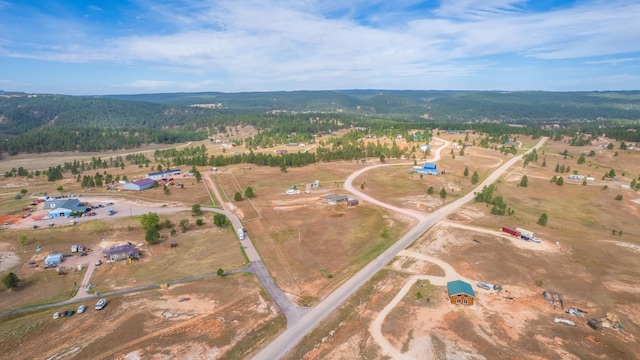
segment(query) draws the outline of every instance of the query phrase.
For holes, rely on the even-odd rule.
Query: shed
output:
[[[150,178],[146,178],[144,179],[138,180],[124,185],[123,188],[125,190],[141,191],[153,187],[155,180]]]
[[[461,305],[465,305],[470,306],[474,304],[475,294],[473,289],[471,285],[461,280],[457,280],[447,283],[447,288],[451,304]]]
[[[125,260],[131,258],[139,258],[140,256],[139,250],[131,244],[121,245],[112,247],[108,249],[102,251],[102,253],[106,255],[109,260],[117,261],[118,260]]]
[[[54,254],[50,254],[45,258],[44,263],[44,267],[46,268],[57,267],[63,260],[63,254],[59,253],[52,253]]]
[[[347,205],[350,207],[358,205],[359,203],[358,199],[348,199],[347,201]]]
[[[326,199],[328,203],[333,205],[338,203],[340,202],[344,202],[348,200],[348,196],[344,195],[330,194],[325,196],[322,198]]]

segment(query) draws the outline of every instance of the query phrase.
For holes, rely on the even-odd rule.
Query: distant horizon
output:
[[[98,97],[109,96],[131,96],[150,95],[173,94],[186,94],[209,93],[232,94],[265,93],[276,93],[280,92],[284,93],[305,92],[338,92],[359,91],[406,92],[493,92],[516,93],[536,92],[557,93],[585,93],[592,92],[596,93],[609,92],[640,92],[640,89],[618,90],[569,90],[565,91],[559,90],[483,90],[461,89],[338,89],[316,90],[281,90],[249,91],[235,91],[231,92],[219,91],[210,91],[206,90],[200,91],[174,91],[158,92],[136,93],[89,94],[73,94],[57,93],[35,92],[30,92],[6,90],[0,89],[0,94],[14,94],[37,95],[52,95],[75,96],[83,97],[84,96],[94,96]]]
[[[307,1],[269,0],[250,2],[227,0],[173,0],[139,1],[118,0],[92,3],[57,0],[0,0],[0,88],[8,88],[18,92],[81,95],[135,94],[218,91],[228,93],[283,91],[322,91],[326,89],[429,89],[481,91],[619,91],[637,89],[640,82],[640,2],[633,0],[550,0],[546,1],[520,0],[471,1],[467,0],[375,0],[311,0]]]

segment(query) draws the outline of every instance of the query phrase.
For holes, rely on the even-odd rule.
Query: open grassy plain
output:
[[[485,203],[470,203],[450,215],[447,222],[436,225],[411,246],[410,251],[433,256],[450,264],[461,276],[477,281],[501,284],[504,290],[499,294],[476,288],[476,306],[466,308],[450,305],[445,286],[414,286],[383,320],[381,330],[386,341],[383,345],[373,338],[371,326],[384,307],[406,282],[406,275],[434,275],[433,264],[427,261],[400,256],[303,342],[289,358],[309,357],[315,359],[352,358],[380,358],[402,356],[409,358],[544,359],[558,358],[571,359],[601,358],[606,359],[637,359],[640,327],[638,296],[640,272],[637,266],[640,247],[637,225],[640,221],[640,196],[632,190],[621,189],[620,185],[629,183],[640,174],[639,152],[618,150],[600,150],[584,164],[578,165],[577,160],[581,152],[588,152],[598,146],[570,147],[564,142],[549,142],[539,154],[539,162],[514,167],[499,180],[496,196],[501,196],[515,213],[511,217],[491,215]],[[388,171],[397,181],[367,179],[367,192],[374,185],[380,193],[401,194],[395,183],[411,183],[410,175],[389,167],[362,176]],[[561,307],[554,308],[541,294],[545,289],[559,293],[564,298],[564,309],[574,307],[587,311],[586,315],[576,316],[565,313]],[[624,328],[593,330],[585,324],[589,318],[603,319],[607,312],[615,314]],[[522,227],[535,232],[541,243],[524,242],[499,231],[501,226]],[[572,167],[561,187],[552,182],[556,163]],[[581,181],[565,181],[574,170],[583,175],[595,175],[596,180],[583,186]],[[603,181],[600,177],[613,167],[622,181]],[[535,224],[543,211],[550,217],[547,226]],[[554,317],[575,321],[575,327],[554,323]],[[518,187],[524,173],[530,179],[527,187]],[[540,166],[545,156],[547,167]],[[570,156],[559,155],[566,149]],[[381,304],[373,298],[385,299]],[[621,193],[622,200],[615,199]]]
[[[445,288],[424,282],[415,284],[384,320],[380,330],[389,344],[382,346],[371,336],[370,326],[411,275],[445,276],[442,269],[429,261],[399,256],[291,353],[289,358],[381,358],[389,355],[388,345],[407,356],[431,350],[434,358],[601,358],[632,359],[639,351],[636,335],[640,329],[637,261],[640,250],[637,229],[640,207],[640,197],[633,191],[620,188],[640,175],[638,152],[602,149],[596,144],[590,147],[569,147],[565,142],[549,142],[539,153],[538,162],[513,167],[497,183],[497,193],[515,213],[512,217],[490,215],[486,203],[470,203],[449,216],[448,222],[435,226],[412,246],[412,252],[434,256],[452,265],[462,277],[501,284],[507,292],[496,295],[477,290],[477,306],[465,310],[448,304]],[[124,242],[141,243],[144,237],[137,216],[148,211],[159,211],[162,224],[168,218],[178,232],[170,238],[170,229],[162,229],[164,245],[142,246],[143,258],[131,264],[124,262],[104,264],[96,270],[91,281],[99,292],[125,288],[242,267],[245,263],[234,231],[215,229],[209,212],[199,228],[188,210],[170,211],[172,207],[185,209],[196,203],[208,207],[213,201],[203,182],[184,176],[174,179],[186,188],[171,187],[168,195],[160,188],[138,193],[98,189],[83,191],[71,176],[53,183],[16,178],[0,180],[1,213],[19,218],[27,198],[47,193],[78,194],[106,199],[121,198],[120,211],[132,215],[82,222],[77,225],[40,229],[10,227],[1,233],[0,245],[6,270],[16,272],[23,281],[15,293],[0,288],[2,310],[71,298],[82,271],[58,277],[55,272],[26,267],[39,244],[43,254],[78,243],[95,248]],[[331,193],[346,194],[341,184],[351,172],[371,164],[364,162],[321,163],[282,172],[278,169],[244,164],[219,168],[215,175],[208,166],[198,168],[204,176],[212,176],[243,223],[271,273],[283,290],[301,305],[313,305],[399,238],[415,220],[399,216],[365,202],[349,209],[346,204],[330,205],[321,197]],[[87,329],[69,325],[80,317],[54,323],[49,310],[7,318],[0,327],[7,340],[0,343],[12,356],[27,357],[30,342],[51,343],[49,355],[92,357],[107,355],[196,357],[209,356],[244,357],[284,327],[284,317],[278,315],[252,274],[218,278],[113,298],[106,312],[85,314],[109,317],[96,322],[87,322]],[[481,180],[510,156],[494,150],[469,146],[461,156],[459,148],[444,149],[438,167],[447,173],[436,177],[411,174],[412,160],[387,160],[406,164],[365,172],[354,184],[365,183],[364,192],[393,205],[430,212],[472,189],[471,174],[477,170]],[[588,311],[575,328],[554,323],[552,318],[572,316],[552,307],[541,295],[544,288],[563,295],[566,304]],[[617,314],[626,328],[592,330],[584,324],[588,317],[602,318],[607,311]],[[501,226],[521,227],[534,231],[542,244],[526,243],[498,231]],[[62,346],[61,336],[80,336],[77,344],[91,333],[113,346]],[[134,180],[153,170],[146,167],[130,166],[105,170]],[[574,171],[597,178],[585,186],[566,178]],[[233,202],[234,193],[252,187],[257,197]],[[604,181],[600,178],[613,167],[620,181]],[[463,135],[440,135],[450,141],[473,142],[473,134],[466,141]],[[593,148],[597,154],[577,165],[577,157]],[[215,301],[224,315],[209,310],[208,300],[219,295]],[[182,234],[176,224],[185,218],[190,220],[189,230]],[[547,226],[535,224],[543,211],[550,217]],[[554,171],[556,163],[570,167],[570,172],[558,174]],[[205,143],[210,152],[223,152],[218,143]],[[306,185],[318,179],[322,187],[305,192]],[[13,199],[23,186],[29,190],[24,200]],[[548,181],[555,175],[566,179],[561,187]],[[288,196],[283,192],[294,185],[302,193]],[[518,138],[524,149],[537,141]],[[528,187],[517,186],[525,173],[529,179]],[[17,237],[26,233],[26,244],[22,247]],[[448,192],[445,200],[438,195],[443,187]],[[179,244],[175,249],[166,246],[169,240]],[[10,349],[12,343],[28,345]],[[126,311],[139,306],[142,312]],[[425,193],[433,185],[434,195]]]
[[[234,193],[252,186],[257,197],[232,203],[241,217],[246,220],[245,226],[272,275],[284,290],[301,304],[312,304],[325,296],[344,280],[379,254],[398,238],[412,220],[398,217],[374,206],[363,204],[350,208],[343,204],[331,206],[321,197],[332,193],[347,194],[340,186],[348,174],[366,165],[359,162],[318,163],[301,168],[288,169],[285,174],[277,168],[231,166],[213,176],[231,199]],[[319,179],[322,187],[305,192],[305,185]],[[301,194],[287,195],[283,192],[293,186],[301,190]]]

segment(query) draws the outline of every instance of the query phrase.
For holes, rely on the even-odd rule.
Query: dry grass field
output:
[[[443,359],[582,358],[634,359],[640,351],[636,335],[640,329],[638,279],[640,195],[620,187],[640,175],[640,153],[591,147],[570,147],[564,142],[550,142],[538,152],[539,162],[512,167],[497,183],[497,192],[514,212],[514,216],[493,216],[487,204],[469,203],[448,217],[448,224],[436,225],[411,246],[413,252],[434,256],[450,264],[462,277],[501,284],[514,300],[479,291],[475,307],[463,310],[447,303],[446,288],[425,283],[414,285],[382,323],[381,331],[391,346],[406,356]],[[50,310],[5,318],[0,325],[0,350],[14,358],[29,358],[34,347],[49,344],[46,357],[107,358],[129,354],[127,358],[206,357],[244,358],[285,326],[253,275],[240,274],[112,298],[106,310],[53,321]],[[281,288],[302,306],[315,304],[400,237],[416,221],[363,202],[351,209],[344,204],[330,205],[322,197],[328,194],[347,194],[341,184],[349,174],[378,160],[323,163],[281,171],[277,168],[236,165],[219,168],[215,175],[208,166],[199,168],[203,176],[212,176],[245,227],[268,268]],[[63,186],[63,194],[119,199],[140,212],[156,211],[175,225],[184,217],[190,220],[190,230],[169,237],[169,229],[162,229],[164,245],[142,246],[143,258],[135,263],[107,263],[96,269],[91,282],[102,292],[243,267],[244,261],[234,230],[214,228],[212,214],[205,214],[203,227],[197,227],[189,211],[172,212],[171,208],[190,208],[192,204],[213,205],[205,184],[185,176],[177,178],[186,188],[171,187],[168,195],[161,188],[137,193],[97,189],[85,192],[72,177],[53,183],[16,178],[0,180],[0,214],[19,217],[27,200],[13,200],[22,187],[29,189],[26,197],[58,193],[57,186]],[[77,225],[34,230],[9,227],[0,233],[3,270],[15,271],[23,281],[15,293],[0,288],[0,308],[7,309],[67,299],[74,294],[73,283],[80,280],[82,271],[60,276],[51,271],[26,267],[40,244],[44,253],[78,243],[98,248],[128,241],[138,244],[145,238],[136,215],[84,222]],[[443,269],[425,260],[398,257],[330,317],[288,357],[294,359],[383,358],[389,354],[371,335],[369,326],[413,274],[444,276]],[[387,160],[407,164],[366,171],[353,184],[365,183],[364,192],[392,205],[429,212],[471,190],[471,174],[477,170],[481,180],[511,156],[492,150],[469,146],[461,156],[458,148],[444,149],[438,167],[447,173],[429,177],[411,173],[413,160]],[[563,294],[565,304],[587,310],[589,315],[574,319],[579,325],[571,328],[553,322],[554,317],[573,317],[553,308],[541,295],[543,288]],[[593,331],[584,324],[588,317],[603,317],[606,312],[618,314],[625,329]],[[501,226],[521,227],[534,231],[543,244],[526,243],[498,232]],[[128,166],[124,169],[106,169],[109,173],[139,179],[152,168]],[[586,185],[566,179],[574,171],[597,178]],[[234,193],[252,187],[257,197],[233,202]],[[450,141],[472,142],[477,135],[440,135]],[[223,153],[219,143],[204,142],[210,155]],[[597,154],[578,166],[577,157],[593,148]],[[622,182],[600,180],[612,167]],[[554,173],[556,163],[572,168],[567,174]],[[548,181],[555,175],[563,175],[565,182],[562,187]],[[550,217],[547,226],[535,224],[543,211]],[[229,138],[246,135],[251,129],[233,129]],[[306,185],[318,179],[322,187],[305,192]],[[302,193],[288,196],[283,192],[294,185]],[[537,141],[521,137],[523,150]],[[530,181],[527,187],[517,186],[525,173]],[[27,234],[26,246],[19,245],[19,234]],[[443,187],[448,192],[445,200],[438,195]],[[166,247],[168,240],[178,243],[176,248]],[[426,193],[430,185],[435,189],[433,196]],[[224,150],[243,151],[241,147]]]
[[[640,328],[638,294],[640,271],[637,267],[640,245],[637,228],[640,218],[640,196],[633,191],[620,189],[620,184],[627,184],[640,174],[640,161],[637,152],[601,151],[582,166],[576,163],[580,153],[591,148],[572,148],[561,142],[550,142],[540,153],[539,163],[512,168],[498,183],[498,193],[515,212],[512,217],[490,215],[486,204],[470,203],[449,216],[452,226],[437,225],[411,246],[412,251],[434,256],[452,265],[461,276],[478,281],[501,284],[504,289],[500,296],[475,288],[477,303],[472,309],[449,305],[445,287],[413,288],[384,319],[381,330],[391,347],[407,358],[462,359],[548,359],[552,358],[573,359],[599,358],[608,359],[636,359],[640,349],[637,338]],[[345,306],[304,341],[289,358],[323,359],[346,358],[378,358],[393,357],[371,335],[369,327],[406,281],[406,274],[434,274],[433,265],[426,261],[399,257],[349,300]],[[411,192],[414,186],[424,189],[426,185],[402,171],[389,167],[366,174],[367,192],[373,187],[386,194],[401,194],[403,185]],[[557,162],[586,175],[596,175],[596,181],[585,186],[567,181],[562,187],[550,182]],[[586,325],[587,319],[604,317],[607,312],[616,314],[625,328],[593,330]],[[541,296],[544,289],[562,294],[565,308],[574,307],[587,311],[588,315],[574,316],[554,307]],[[522,227],[534,231],[542,244],[530,243],[508,236],[498,230],[502,226]],[[613,167],[622,182],[603,181],[599,178]],[[535,224],[543,211],[550,215],[547,227]],[[556,317],[576,321],[576,328],[553,322]],[[525,173],[530,180],[527,188],[517,186]],[[566,148],[570,155],[566,160],[561,154]],[[382,178],[386,171],[395,181]],[[540,166],[546,155],[547,167]],[[614,198],[619,194],[623,195],[622,201]]]
[[[246,220],[245,226],[265,263],[280,286],[294,299],[302,304],[312,304],[325,296],[344,280],[385,249],[404,232],[410,219],[398,218],[381,209],[365,204],[350,208],[343,204],[331,206],[322,197],[330,193],[347,194],[340,186],[348,174],[366,165],[356,162],[318,163],[302,168],[288,169],[286,174],[276,168],[252,167],[250,171],[239,166],[232,166],[227,169],[231,174],[220,172],[214,176],[226,194],[232,198],[234,193],[250,186],[255,190],[255,199],[232,202],[241,218]],[[320,179],[321,187],[305,193],[305,185]],[[286,195],[284,191],[295,185],[302,193],[295,195]],[[387,231],[386,237],[381,236],[385,227]]]

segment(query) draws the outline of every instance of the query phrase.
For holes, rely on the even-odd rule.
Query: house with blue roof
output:
[[[415,168],[417,173],[421,174],[434,175],[438,175],[439,172],[437,168],[437,164],[433,163],[423,163],[425,164],[421,167],[418,166],[414,167]]]
[[[44,206],[48,213],[50,217],[67,217],[71,215],[71,213],[75,213],[79,212],[83,213],[87,210],[87,206],[83,204],[76,198],[63,198],[59,199],[51,198],[46,200]]]
[[[474,304],[475,294],[471,284],[465,282],[461,280],[457,280],[447,283],[447,288],[451,304],[460,305],[465,305],[470,306]]]

